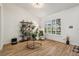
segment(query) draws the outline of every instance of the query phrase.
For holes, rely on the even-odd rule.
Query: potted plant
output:
[[[43,38],[43,34],[44,36],[43,30],[40,30],[39,33],[39,39],[42,40]]]

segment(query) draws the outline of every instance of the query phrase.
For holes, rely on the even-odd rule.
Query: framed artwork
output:
[[[74,29],[73,28],[72,24],[71,26],[69,26],[70,29]]]

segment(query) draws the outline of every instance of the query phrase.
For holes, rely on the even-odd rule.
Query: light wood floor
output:
[[[0,53],[0,55],[5,56],[79,56],[79,53],[76,53],[72,51],[73,47],[72,45],[68,46],[62,43],[54,41],[49,40],[46,40],[42,41],[42,46],[38,46],[40,47],[33,49],[29,49],[25,46],[27,45],[26,42],[22,42],[15,45],[11,45],[9,44],[10,45],[5,45],[3,49]]]

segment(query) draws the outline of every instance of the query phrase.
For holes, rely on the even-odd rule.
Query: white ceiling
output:
[[[16,5],[26,9],[28,12],[36,17],[45,17],[54,13],[62,11],[76,6],[79,5],[78,3],[44,3],[44,6],[41,8],[34,8],[32,5],[32,3],[20,3],[16,4]]]
[[[29,12],[37,17],[44,17],[52,14],[58,12],[62,11],[66,9],[71,8],[75,6],[79,5],[79,4],[75,3],[44,3],[44,6],[41,8],[34,8],[32,5],[32,3],[26,3],[24,4],[17,4],[20,5],[22,7],[23,7]]]

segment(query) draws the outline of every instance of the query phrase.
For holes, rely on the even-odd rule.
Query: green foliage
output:
[[[43,36],[43,31],[41,31],[43,30],[39,31],[39,36]]]

